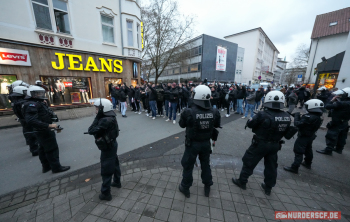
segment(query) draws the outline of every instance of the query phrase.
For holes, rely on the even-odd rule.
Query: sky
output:
[[[286,61],[291,61],[294,57],[296,49],[299,45],[304,44],[309,48],[311,40],[310,39],[316,15],[322,14],[348,7],[350,7],[350,0],[256,0],[184,0],[178,0],[179,4],[179,10],[181,14],[195,16],[195,32],[194,37],[203,34],[210,35],[219,38],[232,34],[260,27],[262,28],[280,52],[279,57],[282,58],[286,57]]]

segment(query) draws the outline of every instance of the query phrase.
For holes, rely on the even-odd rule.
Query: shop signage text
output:
[[[28,51],[22,50],[9,49],[5,48],[0,48],[0,64],[11,65],[30,66],[31,66],[30,58],[29,55]]]
[[[52,61],[52,67],[57,70],[62,70],[65,68],[64,61],[64,57],[68,57],[69,63],[68,71],[69,70],[79,70],[99,72],[111,72],[122,73],[123,69],[121,60],[115,59],[113,62],[113,59],[109,59],[99,58],[101,68],[99,69],[96,64],[93,58],[94,57],[88,57],[88,59],[85,65],[85,68],[82,62],[82,57],[81,55],[77,55],[60,53],[55,53],[55,54],[58,58],[58,62],[54,61]]]

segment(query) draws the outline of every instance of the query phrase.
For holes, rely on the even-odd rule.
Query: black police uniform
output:
[[[327,125],[328,130],[326,136],[326,143],[327,147],[323,150],[317,150],[319,153],[331,155],[333,150],[334,151],[341,154],[345,146],[348,132],[350,127],[348,123],[350,119],[350,101],[348,100],[346,101],[337,101],[331,104],[328,104],[324,107],[329,110],[330,110],[332,119]]]
[[[34,132],[33,131],[33,127],[29,124],[27,124],[23,115],[22,110],[22,105],[28,101],[20,97],[13,105],[13,110],[15,114],[18,118],[20,123],[21,123],[23,130],[23,134],[25,138],[27,146],[28,145],[29,145],[30,151],[34,157],[35,156],[38,155],[39,144],[36,137]]]
[[[280,142],[283,136],[285,136],[289,129],[291,122],[289,114],[281,110],[265,108],[265,110],[261,111],[250,120],[248,120],[247,125],[255,134],[252,140],[252,143],[245,153],[242,159],[243,163],[243,166],[240,174],[239,181],[243,186],[248,182],[248,178],[252,175],[254,169],[263,157],[264,159],[264,181],[267,189],[270,190],[275,186],[277,175],[277,158],[278,160],[277,152],[280,150],[281,146]]]
[[[88,130],[89,135],[95,135],[96,143],[101,151],[100,159],[101,163],[101,173],[103,184],[102,182],[101,193],[105,195],[110,195],[110,188],[112,181],[112,176],[114,175],[113,180],[115,184],[120,185],[121,169],[120,171],[119,160],[117,154],[118,143],[117,143],[116,139],[119,134],[119,130],[117,121],[114,112],[112,111],[114,115],[108,116],[104,116],[101,118],[96,117],[94,121]],[[102,140],[102,144],[98,145],[98,140]]]
[[[294,126],[298,127],[298,136],[295,142],[293,152],[294,150],[295,156],[294,161],[291,168],[298,170],[301,164],[303,159],[303,155],[305,155],[305,159],[304,159],[306,167],[310,167],[313,159],[312,143],[316,137],[316,133],[322,124],[323,120],[322,117],[322,113],[311,112],[304,115],[300,116],[300,113],[294,113]]]
[[[39,158],[41,162],[43,168],[43,172],[46,172],[51,169],[53,173],[62,172],[62,167],[59,158],[59,150],[58,145],[56,140],[56,136],[55,132],[49,129],[49,124],[52,124],[53,112],[43,101],[39,100],[32,100],[32,99],[22,105],[22,112],[24,115],[26,123],[33,128],[34,131],[39,144]]]
[[[201,174],[202,182],[205,186],[209,186],[213,185],[213,184],[210,166],[210,160],[211,148],[210,139],[214,128],[220,127],[221,116],[218,110],[213,108],[205,109],[195,104],[192,104],[191,108],[187,108],[182,112],[180,121],[179,122],[180,127],[185,128],[186,126],[186,136],[185,151],[181,161],[183,168],[183,178],[181,182],[182,187],[187,190],[192,186],[193,181],[193,177],[192,175],[195,162],[198,154],[200,160],[202,173]]]

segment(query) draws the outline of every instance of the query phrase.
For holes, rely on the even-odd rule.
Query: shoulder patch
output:
[[[30,105],[28,106],[35,107],[35,104],[31,103],[32,104],[28,104]]]

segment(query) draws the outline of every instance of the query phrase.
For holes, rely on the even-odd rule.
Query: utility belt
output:
[[[209,139],[201,140],[191,139],[187,136],[186,135],[185,144],[187,146],[191,146],[192,142],[191,144],[192,141],[199,142],[208,141],[210,139],[214,140],[212,141],[217,141],[219,133],[219,131],[218,130],[214,128],[212,131],[211,135]]]
[[[101,149],[101,151],[110,149],[113,145],[113,141],[116,141],[112,139],[107,135],[103,136],[102,136],[96,139],[95,138],[95,143],[97,146],[100,151]]]
[[[252,141],[253,144],[257,142],[262,141],[266,143],[278,143],[282,140],[269,140],[262,138],[260,138],[256,135],[254,135]]]

